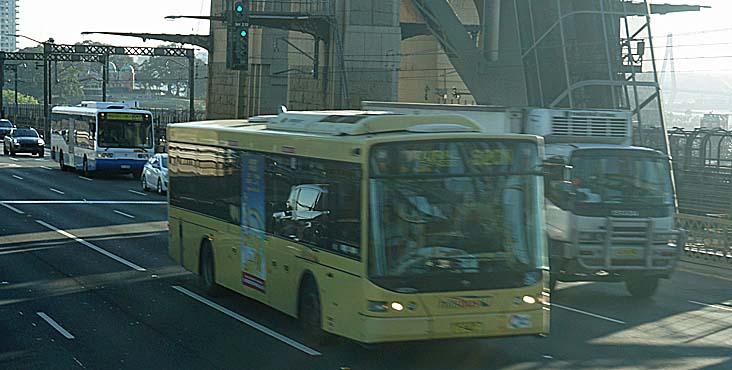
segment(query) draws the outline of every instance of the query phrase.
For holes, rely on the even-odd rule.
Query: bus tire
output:
[[[317,284],[312,276],[306,275],[303,279],[300,290],[298,302],[298,316],[303,333],[308,342],[320,345],[325,344],[327,339],[327,334],[322,328],[322,307]]]
[[[88,163],[86,155],[83,159],[82,168],[82,173],[84,177],[89,177],[90,173],[88,167]]]
[[[625,281],[626,288],[634,298],[648,298],[654,295],[658,289],[659,283],[659,278],[655,276],[630,276]]]
[[[38,152],[38,156],[39,158],[43,158],[45,155],[45,150],[42,150]]]
[[[199,257],[199,280],[206,294],[213,296],[221,295],[222,289],[215,281],[215,264],[211,242],[205,239],[201,244],[201,247]]]
[[[59,169],[62,171],[66,171],[66,167],[64,163],[64,155],[63,151],[60,151],[59,154]]]

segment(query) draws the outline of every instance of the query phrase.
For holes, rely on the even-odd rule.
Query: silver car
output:
[[[152,156],[144,166],[141,176],[141,184],[144,191],[155,189],[156,192],[160,194],[167,192],[168,186],[168,154],[163,153],[159,153]]]

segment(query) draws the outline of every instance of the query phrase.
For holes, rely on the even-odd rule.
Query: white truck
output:
[[[630,112],[617,110],[581,110],[503,107],[499,106],[429,104],[392,102],[362,102],[362,109],[369,111],[384,111],[409,114],[437,114],[442,113],[461,114],[472,119],[488,133],[527,133],[545,137],[545,206],[551,270],[551,288],[557,281],[589,281],[624,282],[631,295],[638,297],[649,297],[657,291],[659,279],[670,277],[682,252],[686,237],[685,231],[674,229],[675,205],[669,159],[667,155],[652,149],[632,146],[632,126]]]

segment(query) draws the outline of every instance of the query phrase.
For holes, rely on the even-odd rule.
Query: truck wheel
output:
[[[626,288],[630,293],[633,297],[640,298],[646,298],[650,297],[655,294],[658,288],[659,284],[659,277],[649,277],[637,276],[635,277],[630,277],[625,280]]]
[[[305,277],[301,287],[299,298],[299,318],[304,335],[309,342],[317,344],[325,344],[327,335],[322,328],[322,318],[321,303],[318,291],[317,283],[310,277]]]

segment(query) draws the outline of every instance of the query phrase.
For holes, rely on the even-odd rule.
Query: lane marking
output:
[[[321,356],[321,353],[288,337],[278,333],[254,321],[232,311],[218,304],[203,297],[180,286],[172,286],[172,288],[218,311],[259,331],[276,339],[301,351],[312,356]]]
[[[721,276],[704,273],[696,271],[689,270],[684,268],[677,268],[677,271],[681,271],[683,272],[701,276],[718,279],[721,280],[728,281],[732,282],[732,278],[729,278]]]
[[[573,308],[565,306],[555,303],[551,302],[549,306],[561,308],[566,310],[582,314],[600,319],[612,322],[623,325],[627,323],[626,322],[619,320],[600,315],[588,312]]]
[[[147,194],[133,190],[129,189],[131,190],[127,190],[131,193],[143,196],[147,196]]]
[[[58,190],[54,188],[50,188],[48,189],[59,194],[64,195],[66,194],[62,191]]]
[[[12,175],[13,178],[20,180],[24,180],[24,178],[20,176],[16,175]]]
[[[121,215],[126,217],[134,219],[135,217],[135,216],[128,214],[118,210],[113,210],[113,212]]]
[[[46,166],[39,166],[42,168],[48,170],[52,170],[54,169]]]
[[[10,160],[17,161],[15,162],[19,161],[19,159],[11,157]]]
[[[732,307],[727,307],[715,304],[709,304],[696,301],[689,300],[688,302],[690,303],[708,307],[716,308],[722,310],[732,312]]]
[[[50,204],[118,204],[141,205],[166,205],[168,201],[118,201],[112,200],[108,201],[100,200],[34,200],[10,200],[8,201],[0,201],[0,204],[39,204],[43,205]]]
[[[94,180],[83,176],[78,176],[78,178],[88,181],[92,181]]]
[[[62,327],[54,320],[46,314],[42,312],[37,312],[38,317],[39,316],[51,326],[66,338],[69,339],[73,339],[75,338],[72,334]]]
[[[36,220],[37,223],[50,229],[85,246],[127,266],[135,270],[140,271],[146,271],[146,269],[136,264],[126,260],[123,258],[111,253],[106,250],[84,240],[66,231],[60,229],[41,220]]]
[[[18,214],[25,214],[25,212],[18,209],[10,205],[4,203],[0,203],[0,205],[4,206],[5,207]]]

